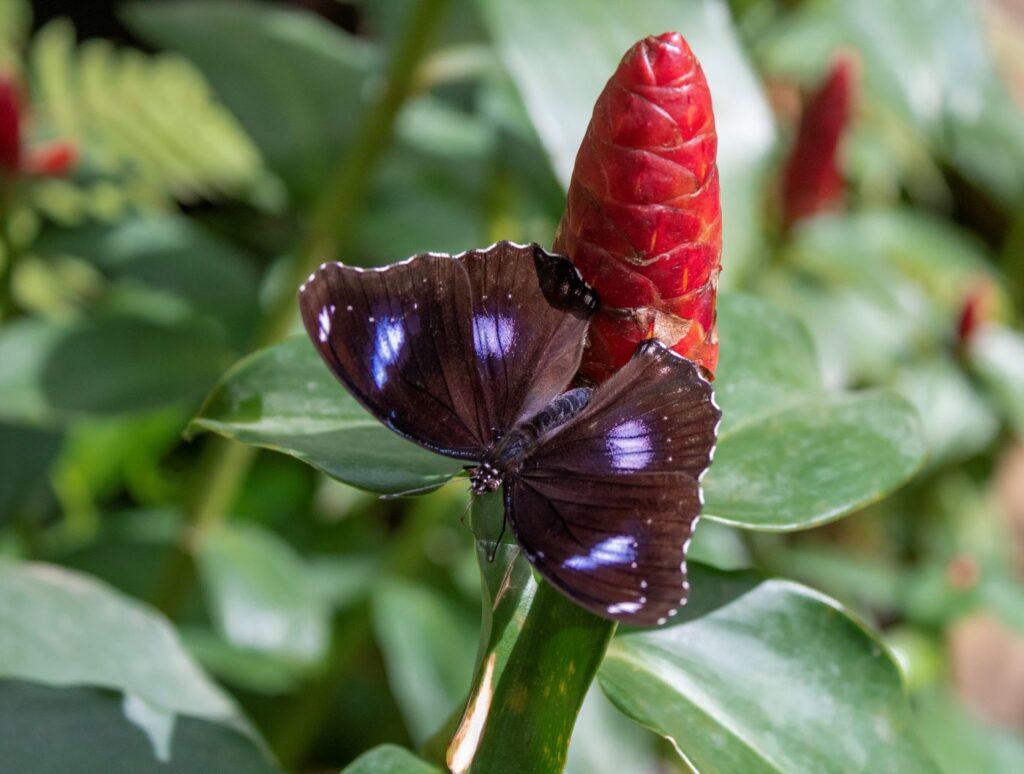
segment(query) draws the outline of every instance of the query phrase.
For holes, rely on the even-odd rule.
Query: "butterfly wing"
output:
[[[641,625],[664,623],[687,598],[685,554],[703,502],[698,479],[711,462],[720,412],[713,400],[711,387],[694,365],[655,341],[641,343],[632,359],[595,393],[590,403],[577,417],[546,440],[525,463],[518,476],[506,486],[506,508],[518,541],[541,574],[570,598],[603,617]]]
[[[589,320],[597,300],[567,260],[546,254],[539,247],[499,243],[491,247],[454,256],[426,253],[383,269],[366,270],[334,263],[321,266],[300,289],[300,307],[306,330],[328,366],[366,408],[391,429],[436,452],[462,459],[479,459],[512,417],[552,398],[564,388],[578,366]]]

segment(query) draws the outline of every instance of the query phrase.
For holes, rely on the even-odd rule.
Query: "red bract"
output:
[[[77,159],[77,152],[73,145],[62,141],[57,141],[25,150],[22,141],[22,125],[24,117],[21,95],[15,81],[10,76],[0,75],[0,175],[8,177],[25,176],[59,176],[68,173]]]
[[[715,304],[721,254],[721,217],[718,173],[716,163],[717,139],[709,89],[699,62],[681,35],[673,32],[642,40],[629,50],[597,100],[591,120],[577,156],[564,213],[554,245],[555,251],[569,256],[601,297],[602,309],[590,327],[590,343],[580,370],[583,376],[601,382],[629,360],[638,342],[654,336],[713,373],[718,357]]]
[[[10,79],[0,75],[0,173],[13,174],[17,172],[20,166],[21,150],[20,139],[21,135],[20,120],[21,113],[20,98],[16,86]]]
[[[784,172],[782,197],[784,222],[788,227],[800,219],[838,206],[844,199],[845,181],[840,167],[839,153],[842,140],[850,125],[857,90],[858,70],[855,59],[845,55],[837,58],[823,84],[807,99],[799,125],[794,146]]]

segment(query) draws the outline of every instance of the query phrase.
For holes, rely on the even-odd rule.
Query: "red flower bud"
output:
[[[13,175],[19,170],[21,155],[21,102],[17,87],[11,78],[5,75],[0,75],[0,174]]]
[[[22,166],[22,170],[25,174],[49,177],[57,177],[66,175],[74,166],[78,158],[78,153],[75,146],[65,141],[56,141],[29,150],[26,154]]]
[[[839,153],[841,142],[849,128],[856,95],[859,72],[856,60],[844,54],[835,60],[829,73],[819,88],[807,99],[798,128],[796,140],[784,172],[782,197],[784,222],[788,227],[800,219],[840,205],[844,197],[845,182],[840,166]]]
[[[7,75],[0,75],[0,175],[11,178],[19,175],[34,176],[59,176],[67,174],[76,162],[78,156],[76,148],[67,142],[57,141],[33,148],[25,149],[22,144],[22,126],[25,116],[20,92],[14,79]]]
[[[995,316],[996,293],[991,281],[985,278],[977,278],[968,290],[964,298],[958,314],[956,336],[956,342],[959,347],[966,347],[979,329],[992,321]]]
[[[654,336],[713,373],[718,356],[715,304],[721,254],[721,209],[716,161],[717,140],[709,90],[699,62],[680,33],[667,33],[640,41],[628,51],[597,100],[592,117],[577,156],[564,213],[554,245],[555,251],[567,255],[601,296],[602,309],[592,324],[580,375],[601,382],[628,361],[638,342]]]

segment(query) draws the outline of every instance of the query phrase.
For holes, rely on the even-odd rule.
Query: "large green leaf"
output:
[[[704,481],[707,516],[733,525],[766,530],[802,529],[832,520],[875,501],[907,480],[921,466],[925,453],[915,411],[903,398],[887,392],[873,392],[842,396],[827,396],[785,409],[721,434],[713,463]]]
[[[343,770],[343,774],[440,774],[441,770],[418,758],[411,752],[395,745],[385,744],[374,748],[360,756]]]
[[[253,525],[235,524],[219,526],[204,536],[199,545],[197,559],[216,624],[226,640],[237,647],[257,651],[301,663],[318,663],[327,651],[329,628],[329,606],[319,595],[300,558],[289,545],[270,532]]]
[[[194,664],[169,624],[152,611],[91,578],[50,565],[0,563],[0,677],[8,680],[0,683],[0,730],[5,766],[22,759],[40,761],[39,766],[14,766],[14,771],[229,771],[234,764],[248,771],[272,771],[261,744],[230,698]],[[120,692],[119,700],[85,688]],[[28,744],[45,732],[47,743]]]
[[[747,296],[725,294],[721,298],[719,320],[722,358],[715,381],[716,399],[724,410],[714,462],[704,480],[707,517],[737,526],[770,530],[799,529],[829,521],[876,500],[908,479],[921,464],[924,452],[915,412],[904,400],[886,392],[843,394],[825,392],[808,332],[795,318],[766,302]]]
[[[4,522],[9,513],[16,510],[45,479],[46,474],[61,445],[61,435],[50,431],[4,424],[0,423],[0,525]]]
[[[370,416],[332,376],[305,337],[297,337],[256,353],[237,364],[214,390],[192,428],[218,432],[234,439],[292,454],[345,483],[378,492],[399,492],[444,483],[461,468],[458,463],[425,451],[396,435]]]
[[[700,772],[762,772],[937,771],[916,739],[897,667],[879,641],[835,602],[800,585],[784,581],[766,581],[749,588],[746,582],[718,600],[718,605],[702,616],[662,629],[623,633],[613,640],[599,674],[600,685],[624,713],[668,737],[687,762]],[[693,568],[692,587],[695,602],[704,594],[715,594],[714,587],[723,576]]]
[[[314,14],[267,3],[220,0],[193,0],[171,3],[135,3],[127,8],[124,18],[145,39],[183,53],[203,72],[221,99],[250,134],[271,166],[296,193],[306,197],[317,190],[339,149],[344,145],[361,114],[366,76],[377,58],[370,47]]]
[[[54,423],[81,416],[126,414],[196,399],[214,382],[228,355],[218,331],[189,320],[172,323],[157,322],[140,316],[118,313],[72,322],[25,320],[6,325],[0,333],[0,416],[15,421]]]
[[[997,326],[989,326],[981,331],[970,344],[969,351],[971,363],[988,385],[995,399],[1014,428],[1019,437],[1024,438],[1024,335],[1008,328]]]
[[[442,596],[426,588],[399,579],[387,579],[374,587],[372,597],[374,629],[385,662],[392,691],[398,702],[414,742],[421,745],[465,699],[472,675],[473,654],[478,636],[478,615],[469,617]]]
[[[93,223],[77,228],[52,229],[43,232],[32,248],[34,254],[47,257],[74,256],[93,264],[112,280],[165,295],[182,303],[191,311],[218,320],[231,335],[234,343],[243,344],[257,314],[257,279],[254,267],[241,250],[199,227],[193,220],[177,215],[164,214],[129,217],[111,224]]]
[[[942,771],[948,774],[960,774],[964,772],[1013,772],[1024,770],[1024,742],[1019,735],[1006,728],[1000,728],[987,724],[977,717],[954,696],[937,690],[922,696],[918,701],[919,733],[927,743]]]
[[[774,142],[774,128],[769,108],[737,38],[727,4],[721,0],[693,0],[684,4],[673,0],[651,0],[638,4],[625,4],[608,0],[575,0],[550,4],[541,0],[477,0],[498,50],[521,93],[531,118],[563,184],[568,184],[578,146],[582,139],[597,96],[629,46],[645,36],[675,29],[684,35],[699,56],[713,95],[718,136],[726,251],[724,282],[733,282],[758,247],[757,238],[759,223],[758,172]]]
[[[44,774],[192,774],[199,772],[206,774],[270,774],[277,771],[253,740],[236,730],[196,718],[178,718],[170,724],[148,715],[137,705],[107,693],[87,688],[56,688],[22,681],[0,680],[0,746],[5,771]]]

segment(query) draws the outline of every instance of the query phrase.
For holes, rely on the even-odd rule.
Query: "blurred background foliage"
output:
[[[351,431],[310,442],[320,418],[279,413],[273,437],[236,429],[275,395],[244,392],[260,360],[247,360],[202,404],[229,365],[294,326],[295,256],[310,252],[310,234],[329,234],[344,261],[373,267],[425,250],[461,250],[504,239],[552,244],[577,146],[598,90],[635,38],[675,27],[691,42],[708,72],[719,127],[725,236],[723,287],[759,296],[768,313],[733,302],[718,387],[728,392],[728,347],[770,317],[816,353],[810,390],[890,387],[917,407],[928,460],[908,486],[846,518],[799,532],[737,530],[726,518],[702,521],[691,554],[708,566],[799,580],[843,602],[879,632],[899,662],[920,738],[943,771],[1024,771],[1024,19],[1012,0],[863,0],[645,0],[636,4],[494,0],[375,1],[172,0],[124,4],[0,1],[0,72],[22,90],[22,150],[66,142],[75,161],[57,174],[0,170],[0,301],[0,750],[36,750],[1,765],[30,772],[72,750],[80,769],[113,771],[106,756],[117,748],[124,771],[148,771],[156,759],[183,771],[272,771],[268,748],[286,770],[337,771],[379,743],[423,746],[465,698],[473,674],[481,594],[473,541],[461,522],[467,494],[458,482],[426,497],[385,501],[323,475],[322,451],[387,455]],[[787,217],[782,179],[806,107],[840,55],[856,60],[853,111],[840,146],[841,195],[810,217]],[[686,770],[668,742],[617,714],[603,693],[592,690],[570,749],[570,772]],[[620,674],[633,634],[613,643],[601,687],[629,714],[670,735],[670,722],[646,715]],[[803,344],[762,353],[765,370],[796,370]],[[302,391],[306,375],[297,364],[274,386],[284,398]],[[202,430],[213,430],[298,456],[234,445]],[[433,476],[428,462],[404,459],[402,470]],[[794,386],[791,408],[810,398]]]

